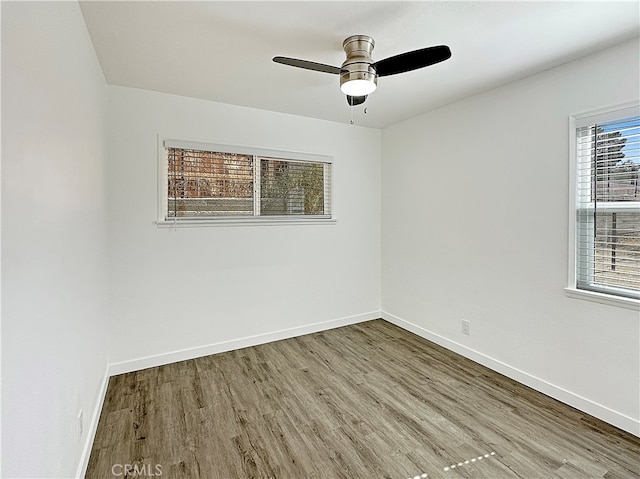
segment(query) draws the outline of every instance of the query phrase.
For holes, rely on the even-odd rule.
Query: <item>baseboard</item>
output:
[[[382,310],[381,317],[391,323],[463,356],[538,391],[608,423],[634,435],[640,437],[640,421],[620,413],[544,380],[493,358],[480,352],[474,350],[389,313]]]
[[[300,326],[262,334],[206,345],[150,356],[109,364],[108,369],[109,376],[116,375],[168,364],[176,362],[243,348],[317,332],[380,318],[381,311],[370,312],[312,324]]]
[[[108,383],[110,378],[108,365],[102,380],[91,419],[87,432],[80,460],[80,462],[75,478],[84,478],[86,473],[87,468],[101,413],[106,395]]]

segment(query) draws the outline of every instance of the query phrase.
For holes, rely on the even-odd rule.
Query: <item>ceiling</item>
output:
[[[108,83],[346,123],[353,117],[355,124],[380,128],[472,95],[552,67],[639,35],[640,4],[636,1],[622,2],[460,2],[456,1],[390,2],[206,2],[171,2],[88,1],[79,3]],[[374,61],[407,51],[444,43],[452,49],[452,59],[439,64],[411,72],[380,78],[377,89],[363,105],[351,108],[339,90],[339,76],[276,64],[270,59],[280,55],[340,66],[344,59],[342,40],[352,34],[366,34],[375,38]]]

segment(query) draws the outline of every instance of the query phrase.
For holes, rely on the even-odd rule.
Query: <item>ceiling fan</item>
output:
[[[378,77],[382,77],[411,71],[441,62],[451,57],[451,52],[448,46],[444,45],[434,46],[407,52],[375,62],[370,57],[375,44],[373,38],[365,35],[353,35],[344,40],[343,45],[346,55],[346,61],[339,67],[303,60],[278,56],[273,58],[274,62],[305,69],[340,75],[340,89],[346,96],[348,104],[352,106],[362,104],[370,93],[376,89]]]

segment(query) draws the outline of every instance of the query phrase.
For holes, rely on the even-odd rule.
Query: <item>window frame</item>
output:
[[[615,287],[610,287],[610,293],[578,288],[577,258],[578,250],[577,242],[578,186],[577,129],[586,124],[594,124],[639,115],[640,102],[634,101],[623,104],[569,116],[569,157],[570,161],[569,178],[569,234],[568,263],[568,286],[563,289],[567,297],[586,300],[609,305],[640,311],[640,299],[623,296],[615,294]],[[633,205],[623,202],[612,202],[607,206],[600,205],[599,208],[615,211],[633,208]]]
[[[173,139],[169,137],[158,135],[157,190],[157,216],[156,225],[160,228],[223,226],[289,225],[296,224],[335,224],[333,177],[335,168],[333,156],[233,145],[196,141]],[[257,215],[229,216],[208,216],[200,218],[184,218],[168,216],[168,161],[167,148],[181,148],[252,156],[254,160],[254,171],[260,168],[261,160],[281,160],[299,162],[324,163],[331,166],[324,169],[324,181],[328,183],[329,198],[325,199],[325,209],[330,210],[328,215],[284,215],[280,216],[270,215],[261,216]],[[254,176],[254,204],[259,201],[257,196],[261,193],[259,183]]]

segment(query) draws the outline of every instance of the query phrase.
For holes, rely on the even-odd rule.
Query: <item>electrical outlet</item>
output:
[[[469,335],[470,333],[470,321],[466,320],[462,320],[462,333],[466,335]]]
[[[84,410],[80,409],[77,416],[77,438],[79,442],[81,438],[83,433],[83,411]]]

